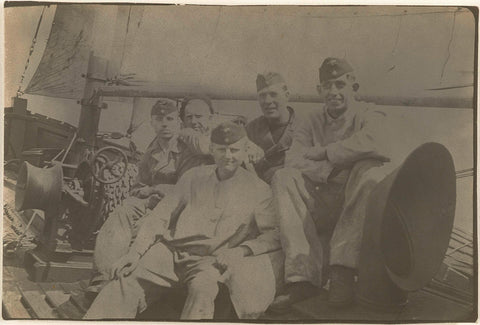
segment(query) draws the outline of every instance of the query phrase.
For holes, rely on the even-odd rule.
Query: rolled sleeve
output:
[[[210,138],[209,136],[193,130],[188,128],[188,132],[185,137],[181,135],[180,137],[182,140],[193,153],[203,155],[208,155],[210,147]]]
[[[286,153],[285,166],[293,168],[300,170],[302,174],[306,176],[313,181],[321,183],[326,183],[334,167],[330,160],[316,161],[304,158],[304,155],[307,151],[309,147],[305,147],[299,141],[295,141],[290,150]],[[328,149],[327,151],[327,157],[328,155]]]
[[[374,111],[367,111],[362,118],[361,129],[349,137],[329,144],[326,150],[329,161],[334,165],[338,165],[347,164],[361,159],[374,158],[385,162],[389,160],[388,146],[383,143],[385,139],[382,139],[381,128],[385,127],[385,113],[373,110]]]
[[[292,145],[286,153],[285,162],[285,166],[288,167],[298,169],[304,175],[315,182],[322,183],[326,183],[334,167],[332,163],[328,160],[316,161],[304,158],[304,156],[307,151],[319,142],[315,140],[314,133],[319,126],[314,125],[313,121],[319,119],[314,115],[308,115],[296,120]]]

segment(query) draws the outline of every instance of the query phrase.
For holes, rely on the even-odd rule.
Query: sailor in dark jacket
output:
[[[258,176],[269,184],[275,171],[283,167],[285,159],[285,152],[290,148],[292,141],[293,129],[293,125],[295,117],[294,110],[289,106],[287,106],[289,98],[289,92],[286,84],[283,78],[279,73],[273,72],[269,72],[262,74],[258,74],[256,82],[257,87],[258,99],[263,115],[251,121],[246,127],[247,133],[250,140],[264,151],[263,157],[253,162]]]

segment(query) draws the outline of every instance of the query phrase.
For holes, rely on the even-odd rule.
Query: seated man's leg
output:
[[[197,263],[194,267],[184,271],[187,280],[185,280],[188,291],[187,297],[181,315],[181,319],[213,319],[215,306],[214,303],[219,291],[219,286],[218,282],[221,276],[219,270],[213,266],[214,258],[210,257],[206,257]]]
[[[277,214],[279,218],[281,240],[283,249],[285,253],[285,281],[289,288],[299,288],[297,289],[288,289],[297,293],[292,294],[300,297],[293,297],[287,298],[288,302],[280,303],[280,296],[277,300],[281,305],[295,302],[315,293],[311,285],[320,287],[322,283],[323,249],[322,243],[317,233],[315,223],[310,212],[315,207],[315,201],[311,194],[307,191],[305,182],[310,181],[302,176],[301,172],[295,169],[285,168],[277,171],[274,176],[272,182],[272,187]]]
[[[277,282],[283,282],[284,255],[282,249],[272,252],[255,256],[247,256],[240,259],[233,265],[229,267],[223,281],[229,289],[231,300],[239,319],[255,319],[259,317],[264,313],[274,300],[276,293]],[[282,276],[281,280],[276,278]]]
[[[94,253],[94,277],[91,284],[109,280],[109,276],[112,266],[117,260],[128,252],[132,240],[138,230],[138,222],[146,213],[145,200],[134,197],[130,197],[124,201],[122,205],[116,208],[100,229],[96,239],[96,243]]]
[[[124,278],[113,280],[103,287],[103,288],[95,299],[85,315],[84,314],[84,319],[134,319],[137,314],[140,300],[143,294],[142,289],[132,274],[131,276]]]
[[[345,190],[345,199],[343,208],[333,233],[330,243],[330,265],[331,277],[329,302],[334,305],[345,305],[350,303],[353,298],[354,275],[357,269],[367,205],[370,193],[378,183],[385,175],[383,168],[377,168],[383,165],[379,160],[368,160],[362,160],[356,163],[351,170]]]
[[[133,319],[140,312],[146,309],[148,305],[158,300],[165,288],[170,288],[178,283],[178,278],[174,270],[173,253],[162,243],[157,243],[148,250],[145,255],[141,258],[137,267],[131,275],[110,281],[101,291],[92,304],[84,317],[86,319]]]

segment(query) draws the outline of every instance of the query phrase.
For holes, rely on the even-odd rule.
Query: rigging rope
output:
[[[124,41],[123,46],[121,59],[118,73],[120,76],[120,72],[122,68],[125,54],[126,48],[126,46],[129,30],[130,21],[131,17],[132,5],[130,5],[129,8],[128,16],[126,25],[126,29]]]
[[[446,66],[449,60],[451,55],[450,50],[451,44],[454,38],[454,36],[455,26],[457,13],[460,11],[460,7],[458,10],[453,13],[452,25],[450,34],[450,38],[447,47],[447,55],[443,64],[442,69],[441,76],[441,80],[443,80],[444,75]]]
[[[28,68],[30,63],[30,59],[33,53],[37,40],[38,33],[40,28],[44,13],[47,6],[44,6],[41,13],[32,42],[30,48],[29,52],[23,72],[20,80],[19,87],[17,91],[17,97],[19,97],[24,94],[22,90],[21,90],[24,79]]]

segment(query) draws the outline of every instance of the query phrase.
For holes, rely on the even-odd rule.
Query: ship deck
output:
[[[463,290],[459,286],[449,285],[445,282],[439,281],[437,276],[428,286],[421,290],[409,294],[409,302],[403,310],[395,313],[389,313],[369,309],[357,303],[346,309],[336,309],[329,307],[326,302],[326,290],[321,290],[318,295],[294,305],[291,310],[283,314],[276,314],[268,312],[260,318],[259,322],[280,322],[284,321],[295,322],[353,322],[383,322],[432,321],[467,322],[476,320],[475,298],[472,289],[470,293]],[[84,290],[88,284],[88,279],[73,279],[71,283],[62,277],[62,281],[34,282],[25,269],[23,259],[25,251],[35,247],[27,244],[18,249],[15,253],[4,255],[3,270],[3,289],[2,310],[4,319],[66,319],[77,320],[82,318],[89,306],[89,300],[85,297]],[[28,221],[26,217],[19,213],[13,213],[14,186],[15,180],[7,176],[4,182],[4,212],[10,212],[4,214],[4,238],[21,234],[24,230]],[[153,320],[178,320],[182,296],[172,296],[168,303],[149,310],[139,316],[140,319]],[[34,224],[27,233],[27,237],[35,237],[37,230]],[[444,271],[441,276],[445,279],[459,274],[450,272]],[[476,282],[470,281],[472,287]],[[226,319],[235,322],[234,318]]]

